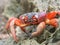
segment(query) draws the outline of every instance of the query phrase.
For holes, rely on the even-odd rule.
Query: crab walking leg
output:
[[[37,32],[34,32],[30,35],[33,37],[40,35],[45,27],[45,23],[43,22],[42,22],[37,26],[36,31]]]
[[[20,27],[23,32],[26,32],[25,28],[23,27],[25,27],[29,24],[24,24],[18,19],[14,21],[15,25]]]
[[[25,28],[28,24],[24,24],[19,21],[21,20],[17,20],[16,19],[15,24],[20,27],[20,29],[24,32],[29,36],[29,35]]]
[[[13,17],[9,19],[5,27],[8,31],[10,24],[10,23],[14,18],[15,17]]]
[[[13,37],[16,42],[18,42],[18,38],[16,36],[16,30],[14,28],[14,22],[16,20],[13,20],[12,22],[11,20],[10,26],[10,30]]]
[[[19,19],[15,19],[11,21],[10,26],[11,33],[15,41],[18,42],[18,39],[16,35],[16,31],[14,27],[15,26],[19,26],[23,32],[26,32],[24,28],[24,26],[25,26],[27,25],[23,24],[22,23]]]

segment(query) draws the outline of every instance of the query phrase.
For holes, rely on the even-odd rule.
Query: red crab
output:
[[[51,25],[56,28],[57,26],[58,28],[58,22],[56,17],[58,13],[59,17],[60,15],[60,11],[52,11],[47,13],[43,12],[33,12],[24,14],[20,16],[18,17],[20,18],[15,18],[13,17],[9,19],[6,25],[6,29],[9,31],[8,29],[10,28],[10,30],[15,41],[18,42],[18,38],[17,40],[15,29],[14,26],[19,26],[23,32],[24,31],[26,34],[27,32],[25,30],[26,25],[27,26],[34,25],[38,25],[35,32],[34,32],[30,35],[31,37],[38,36],[39,36],[39,33],[40,35],[43,31],[43,30],[46,26],[46,24]]]

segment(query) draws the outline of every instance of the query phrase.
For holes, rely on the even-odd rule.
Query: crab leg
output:
[[[7,30],[8,30],[10,26],[10,22],[15,18],[13,17],[9,19],[5,27]]]
[[[27,34],[28,36],[27,30],[26,32],[25,27],[29,25],[30,24],[25,24],[21,22],[21,21],[17,19],[16,21],[15,19],[15,25],[19,26],[21,30]]]
[[[16,20],[13,20],[12,22],[11,20],[10,26],[10,30],[13,37],[16,42],[18,42],[18,38],[16,36],[16,30],[14,28],[14,22]]]
[[[8,32],[9,30],[8,31],[9,27],[11,30],[10,30],[15,41],[17,42],[17,39],[14,27],[14,19],[16,18],[13,17],[9,19],[5,27]]]
[[[45,22],[41,22],[37,27],[35,32],[34,32],[30,35],[33,37],[40,35],[43,31],[43,30],[45,27]]]

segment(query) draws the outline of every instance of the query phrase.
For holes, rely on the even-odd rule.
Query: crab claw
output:
[[[54,19],[50,20],[50,25],[52,25],[54,27],[58,27],[58,21],[55,17]]]
[[[52,18],[56,17],[57,12],[53,11],[51,12],[50,12],[46,14],[46,18],[50,19],[54,19]]]

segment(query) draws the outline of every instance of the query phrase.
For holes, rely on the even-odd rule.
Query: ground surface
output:
[[[41,45],[37,43],[34,39],[30,40],[28,38],[27,40],[21,41],[21,43],[19,42],[16,44],[16,43],[14,43],[14,40],[12,38],[9,38],[7,41],[6,38],[8,38],[9,36],[8,34],[5,34],[6,32],[4,27],[5,25],[7,20],[6,20],[6,17],[5,17],[6,15],[4,16],[2,14],[3,11],[4,11],[4,7],[5,7],[5,5],[10,2],[8,0],[0,0],[0,45],[3,45],[3,44],[5,45],[20,45],[21,44],[21,45],[28,45],[29,44],[29,45]],[[48,5],[48,3],[47,3],[49,0],[42,0],[42,1],[41,0],[39,1],[39,0],[35,0],[35,2],[37,2],[37,3],[33,3],[36,4],[36,7],[41,10],[40,11],[47,10],[48,7],[47,5]],[[60,7],[57,7],[60,6],[60,2],[59,2],[60,0],[57,1],[57,0],[55,1],[55,0],[51,0],[50,4],[49,4],[52,9],[55,8],[56,10],[58,10],[58,8],[60,8]],[[57,42],[56,43],[50,43],[48,45],[60,45],[60,41]],[[59,36],[56,36],[60,38],[59,36],[60,36],[59,34],[60,34],[60,32],[58,30],[59,34],[58,34]],[[18,12],[20,11],[19,9],[17,10]],[[8,11],[10,11],[9,9]],[[25,11],[28,12],[28,11]],[[44,4],[46,4],[44,5]],[[43,8],[45,8],[43,9]],[[5,44],[4,43],[5,42]],[[45,45],[43,44],[43,45]],[[25,3],[26,4],[26,3]],[[14,6],[13,6],[14,7]],[[24,7],[24,6],[23,6]],[[29,9],[29,8],[28,8]],[[15,9],[14,9],[15,10]],[[19,10],[19,11],[18,11]],[[11,12],[10,12],[11,13]],[[8,14],[9,15],[9,14]]]

